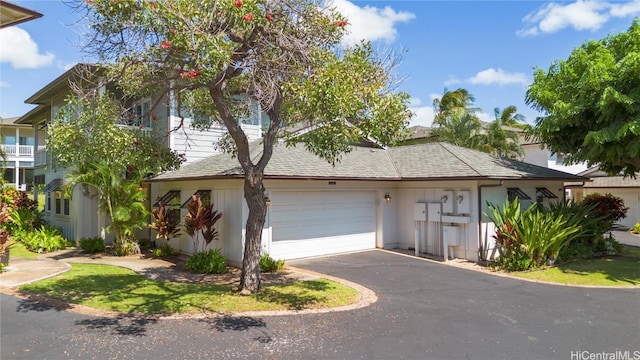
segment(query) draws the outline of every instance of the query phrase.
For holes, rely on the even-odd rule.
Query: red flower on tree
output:
[[[172,47],[172,43],[169,41],[166,40],[161,43],[161,48],[163,49],[167,49],[171,47]]]
[[[343,27],[349,24],[348,21],[349,20],[339,20],[336,22],[336,26],[339,27]]]
[[[127,168],[127,172],[131,174],[132,173],[133,173],[135,169],[133,168],[135,167],[130,166]]]
[[[184,79],[187,78],[195,78],[201,75],[200,74],[197,70],[194,69],[190,69],[192,70],[182,72],[180,73],[180,77]]]
[[[239,8],[243,6],[243,1],[241,0],[235,0],[234,3],[235,7]]]
[[[265,18],[267,21],[271,21],[273,17],[271,13],[267,13],[265,16]]]
[[[244,14],[243,20],[249,22],[253,21],[255,17],[254,16],[254,15],[250,13],[245,15]]]
[[[154,9],[157,9],[157,2],[155,1],[149,1],[149,5]]]

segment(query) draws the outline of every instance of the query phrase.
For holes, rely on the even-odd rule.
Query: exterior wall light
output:
[[[460,205],[463,201],[463,197],[464,196],[460,195],[458,196],[457,196],[456,200],[457,200]]]
[[[385,202],[390,203],[391,199],[391,197],[389,193],[387,191],[384,196]]]
[[[271,199],[267,196],[265,196],[265,203],[268,208],[271,204]]]
[[[444,203],[446,203],[448,200],[448,196],[446,195],[442,195],[440,200]]]

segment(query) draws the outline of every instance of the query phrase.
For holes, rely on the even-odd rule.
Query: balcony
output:
[[[32,158],[34,155],[34,151],[33,153],[34,147],[31,145],[14,145],[0,144],[0,147],[8,159],[13,158]]]
[[[42,166],[46,165],[49,161],[47,160],[51,158],[47,155],[47,150],[43,147],[36,151],[34,158],[34,167]]]

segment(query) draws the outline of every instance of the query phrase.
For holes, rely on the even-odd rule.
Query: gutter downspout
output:
[[[479,217],[478,222],[478,236],[479,234],[478,241],[478,264],[481,260],[483,251],[482,230],[482,189],[490,187],[502,187],[504,184],[504,180],[500,180],[499,184],[492,184],[478,185],[478,213]]]

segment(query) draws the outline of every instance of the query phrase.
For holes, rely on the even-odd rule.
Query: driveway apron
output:
[[[588,359],[591,354],[622,352],[630,356],[640,355],[640,289],[613,289],[577,288],[540,284],[500,277],[382,251],[376,250],[328,257],[291,261],[291,265],[343,278],[364,285],[377,293],[378,301],[370,306],[352,311],[280,316],[225,316],[214,318],[176,320],[132,317],[105,318],[80,315],[0,294],[1,341],[0,358],[9,359],[275,359]]]

